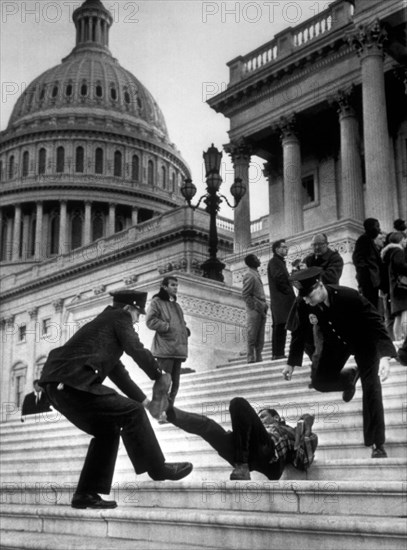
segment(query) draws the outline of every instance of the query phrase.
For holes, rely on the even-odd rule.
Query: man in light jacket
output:
[[[158,294],[154,295],[147,312],[146,320],[146,324],[149,329],[156,332],[153,341],[151,351],[158,363],[160,369],[171,375],[172,382],[169,397],[170,404],[173,404],[179,389],[181,365],[187,358],[188,354],[188,339],[190,332],[186,324],[181,306],[177,303],[178,279],[174,276],[168,276],[163,279]]]

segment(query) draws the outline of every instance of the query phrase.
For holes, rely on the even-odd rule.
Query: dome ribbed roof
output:
[[[161,111],[153,97],[143,84],[133,75],[122,67],[111,54],[108,48],[108,32],[112,22],[112,17],[99,0],[86,0],[83,5],[74,12],[73,17],[77,33],[76,47],[59,65],[48,70],[34,80],[17,101],[9,121],[8,130],[16,129],[22,123],[29,123],[40,117],[49,117],[54,118],[72,116],[102,117],[115,118],[151,131],[161,140],[169,141],[165,120]]]

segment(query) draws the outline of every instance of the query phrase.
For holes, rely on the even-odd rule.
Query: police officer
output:
[[[283,376],[289,381],[296,366],[301,366],[306,337],[311,333],[307,328],[311,322],[314,327],[314,352],[312,358],[312,384],[315,389],[322,392],[343,391],[343,398],[346,403],[354,397],[356,380],[360,375],[363,392],[363,428],[365,445],[373,447],[372,458],[383,458],[388,457],[384,448],[385,436],[385,427],[380,378],[386,380],[389,373],[389,359],[396,356],[396,351],[379,314],[369,301],[353,289],[336,285],[324,285],[321,280],[321,268],[313,267],[299,271],[291,277],[302,298],[297,304],[296,317],[292,324],[292,337],[287,364],[283,370]],[[354,355],[357,370],[343,369],[350,355]]]
[[[112,293],[114,306],[108,306],[94,319],[82,327],[61,347],[52,350],[45,364],[40,381],[52,405],[77,427],[93,436],[71,505],[75,508],[113,508],[117,506],[117,502],[104,500],[97,493],[110,494],[116,459],[121,436],[130,459],[137,474],[147,472],[153,480],[180,479],[191,473],[192,463],[165,463],[164,457],[145,411],[145,405],[156,418],[168,405],[167,392],[171,381],[169,375],[163,374],[149,350],[145,349],[133,327],[141,314],[145,314],[146,292],[123,290]],[[120,359],[123,352],[127,353],[150,378],[156,381],[153,388],[153,401],[149,401],[132,379]],[[120,395],[113,389],[102,384],[107,376],[127,397]]]

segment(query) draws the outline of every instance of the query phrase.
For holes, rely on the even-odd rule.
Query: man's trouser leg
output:
[[[321,348],[317,348],[313,355],[311,380],[313,386],[317,391],[324,392],[343,391],[348,389],[349,384],[345,377],[340,376],[343,368],[350,356],[349,352],[344,346],[329,345],[329,343],[324,343]]]
[[[362,386],[363,396],[363,422],[364,442],[366,446],[370,446],[374,444],[377,446],[383,445],[385,441],[385,426],[384,413],[381,384],[379,376],[379,366],[380,360],[377,353],[370,353],[365,350],[361,353],[354,356],[359,369]]]
[[[273,321],[272,336],[272,356],[283,356],[285,353],[286,334],[285,323],[278,323],[278,324]]]
[[[181,366],[182,362],[180,359],[172,358],[157,358],[158,366],[167,373],[171,375],[171,381],[172,379],[171,387],[169,395],[169,402],[173,403],[178,392],[180,383]]]
[[[266,312],[259,317],[259,322],[257,335],[256,348],[256,361],[258,362],[263,360],[262,357],[262,352],[264,347],[265,337],[265,330],[267,317]]]
[[[234,455],[233,438],[232,433],[227,431],[215,421],[201,414],[192,413],[181,410],[173,406],[167,412],[167,420],[184,431],[185,431],[199,436],[209,443],[218,453],[218,454],[232,465],[234,465]]]
[[[140,474],[154,468],[159,469],[164,462],[164,458],[143,406],[139,403],[115,393],[99,395],[80,391],[65,385],[64,390],[56,390],[56,384],[47,384],[46,389],[47,396],[54,407],[81,430],[94,436],[89,446],[84,466],[81,473],[77,491],[82,492],[110,493],[119,442],[119,437],[121,433],[127,451],[136,473]]]
[[[261,315],[258,311],[254,310],[247,310],[246,321],[247,319],[247,362],[254,362],[257,360],[256,353],[257,348],[258,332],[260,324],[260,319]]]

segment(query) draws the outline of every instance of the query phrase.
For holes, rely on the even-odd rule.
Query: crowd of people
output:
[[[193,467],[190,462],[167,463],[146,412],[159,421],[170,422],[184,431],[198,435],[210,444],[233,468],[229,478],[233,480],[249,480],[251,470],[257,470],[270,479],[279,479],[288,464],[305,471],[312,464],[319,437],[312,431],[314,416],[303,414],[294,427],[288,426],[275,409],[263,409],[256,412],[243,397],[230,400],[231,431],[227,431],[211,418],[179,409],[173,405],[179,388],[181,366],[188,356],[188,340],[190,333],[177,300],[178,282],[176,276],[165,277],[146,312],[147,293],[128,289],[113,292],[113,305],[107,307],[94,319],[82,327],[62,346],[50,352],[36,389],[47,399],[47,407],[52,406],[81,430],[92,435],[87,454],[71,504],[75,508],[114,508],[118,504],[113,500],[105,500],[99,494],[110,494],[120,436],[137,475],[146,472],[154,480],[179,480],[190,474]],[[372,447],[372,458],[385,458],[385,424],[380,380],[385,380],[389,373],[389,360],[397,356],[402,364],[407,364],[407,297],[406,224],[401,220],[396,220],[393,233],[382,236],[378,221],[371,218],[364,221],[365,233],[357,240],[353,256],[359,291],[338,285],[344,264],[339,253],[329,247],[327,236],[319,232],[312,239],[313,253],[295,263],[290,274],[285,263],[289,248],[283,239],[272,244],[273,255],[267,267],[273,328],[272,339],[272,360],[288,359],[282,373],[285,380],[290,381],[296,367],[301,366],[304,352],[308,354],[312,362],[310,386],[320,392],[341,391],[345,403],[353,398],[356,382],[360,377],[363,391],[363,429],[365,445]],[[254,253],[244,258],[248,269],[243,278],[242,294],[247,310],[247,362],[261,362],[268,306],[259,269],[261,261]],[[150,400],[135,382],[119,358],[125,352],[154,381]],[[155,332],[151,351],[144,347],[133,327],[141,315],[146,315],[146,326]],[[287,330],[292,332],[288,358],[285,354]],[[350,355],[355,357],[356,368],[345,367]],[[122,393],[103,384],[106,378],[110,379]],[[398,354],[392,340],[402,339]]]

